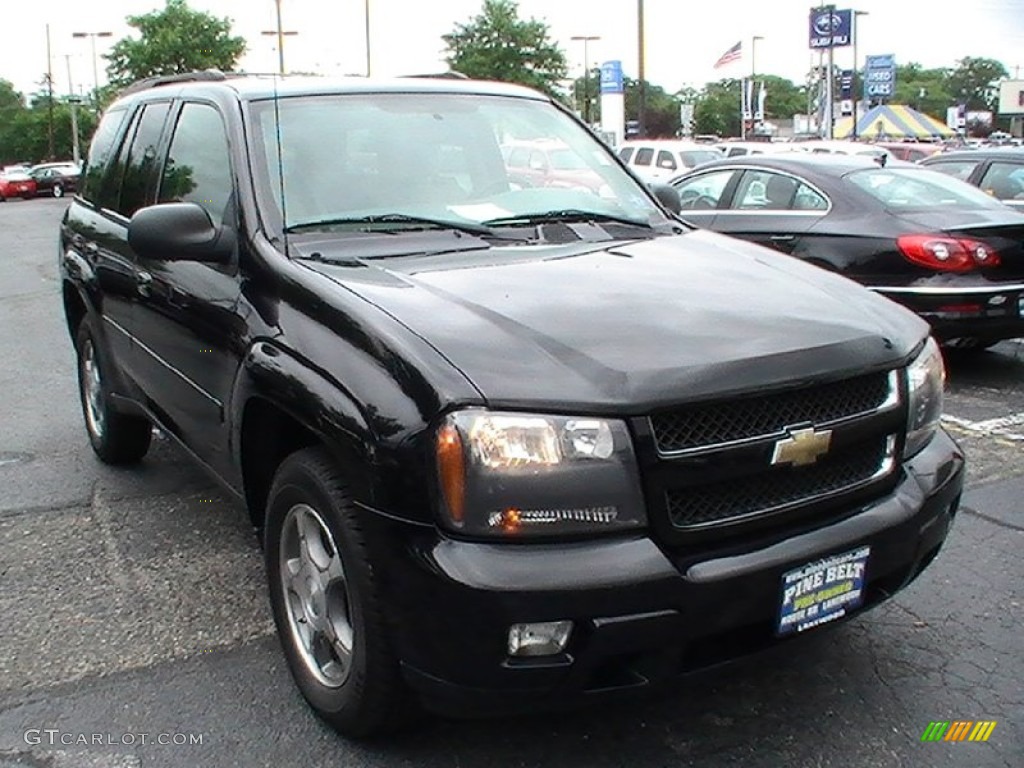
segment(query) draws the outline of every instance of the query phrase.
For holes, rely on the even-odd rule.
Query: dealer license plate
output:
[[[783,575],[781,586],[781,601],[777,630],[779,635],[800,632],[843,617],[862,603],[865,573],[871,547],[864,546],[855,550],[823,559],[790,571]]]
[[[1024,295],[1018,296],[1018,314],[1020,317],[1024,317]]]

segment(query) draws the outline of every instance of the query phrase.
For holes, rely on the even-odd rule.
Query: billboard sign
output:
[[[603,94],[620,94],[624,92],[624,85],[622,65],[621,60],[613,60],[602,63],[600,71],[600,92]]]
[[[896,77],[896,69],[895,56],[891,54],[866,57],[864,81],[864,99],[879,101],[891,99],[895,93]]]
[[[849,9],[843,10],[836,10],[832,8],[811,8],[809,16],[809,47],[813,49],[848,46],[852,44],[852,25],[853,11]]]

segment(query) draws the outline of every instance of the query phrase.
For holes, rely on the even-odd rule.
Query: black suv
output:
[[[107,109],[92,143],[82,184],[62,223],[60,255],[65,313],[76,346],[85,428],[100,460],[121,465],[142,460],[156,424],[247,506],[262,537],[275,621],[293,676],[315,711],[341,731],[358,736],[388,727],[409,700],[452,714],[531,709],[652,684],[773,644],[877,604],[913,580],[941,548],[959,503],[964,456],[940,427],[944,365],[924,321],[849,281],[754,245],[690,228],[674,215],[672,194],[642,186],[576,118],[543,95],[518,87],[453,79],[351,80],[234,77],[210,73],[140,84]],[[507,172],[502,148],[536,141],[568,153],[581,183],[540,187]]]

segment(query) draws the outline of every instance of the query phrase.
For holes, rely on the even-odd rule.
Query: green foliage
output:
[[[714,83],[706,84],[695,107],[694,114],[694,134],[715,134],[721,136],[739,136],[741,132],[740,112],[741,80],[727,78]]]
[[[512,0],[484,0],[482,12],[466,24],[457,24],[452,32],[442,36],[447,48],[446,61],[451,68],[470,77],[516,83],[536,89],[557,97],[559,84],[566,76],[568,70],[564,52],[550,39],[548,25],[532,19],[525,21],[519,18],[517,3]]]
[[[646,138],[673,138],[677,136],[680,128],[679,100],[673,95],[668,93],[661,87],[647,82],[645,90],[644,107]],[[639,120],[640,92],[640,81],[625,77],[625,111],[627,120]]]
[[[140,39],[126,37],[117,42],[105,57],[109,62],[107,72],[111,83],[122,86],[146,77],[214,68],[231,72],[246,48],[245,38],[230,36],[231,24],[227,18],[219,19],[210,14],[192,10],[185,0],[166,0],[165,8],[142,15],[128,17],[127,23],[139,31]]]
[[[70,160],[73,156],[73,146],[70,105],[62,103],[54,103],[53,116],[55,157],[49,157],[48,129],[50,116],[46,96],[34,98],[32,107],[25,106],[17,93],[18,100],[9,99],[13,90],[8,82],[0,81],[0,165],[18,162],[36,163],[51,160]],[[95,116],[89,110],[77,108],[80,145],[83,155],[96,124]]]
[[[947,107],[954,103],[952,95],[948,87],[949,70],[944,68],[926,69],[915,63],[897,67],[896,86],[893,98],[889,99],[889,103],[908,105],[923,112],[944,120]]]
[[[996,111],[998,100],[998,81],[1008,76],[1008,72],[1002,63],[992,59],[980,57],[966,57],[957,61],[958,67],[949,73],[947,87],[957,103],[966,103],[968,110],[987,110]]]

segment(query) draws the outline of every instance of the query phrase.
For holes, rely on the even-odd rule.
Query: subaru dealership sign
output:
[[[839,10],[818,7],[810,9],[809,24],[809,45],[811,49],[819,48],[844,47],[852,44],[852,27],[853,11],[849,9]]]

